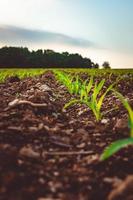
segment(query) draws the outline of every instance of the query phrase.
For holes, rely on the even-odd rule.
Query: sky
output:
[[[0,47],[5,46],[21,46],[28,47],[30,50],[35,49],[52,49],[60,52],[67,51],[71,53],[80,53],[82,56],[90,58],[95,62],[98,62],[101,66],[104,61],[109,61],[112,68],[133,68],[133,0],[0,0]]]

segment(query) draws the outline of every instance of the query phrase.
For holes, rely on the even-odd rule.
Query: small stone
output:
[[[81,128],[80,127],[77,131],[77,133],[84,135],[88,134],[88,133],[85,129]]]
[[[86,112],[88,110],[86,109],[84,110],[80,110],[78,113],[79,116]]]
[[[109,121],[109,119],[102,119],[101,122],[103,124],[107,124]]]
[[[54,171],[56,172],[52,173],[55,175],[53,176],[59,176],[59,172]]]
[[[39,178],[38,181],[39,183],[44,184],[45,182],[46,181],[42,178]]]
[[[43,122],[42,124],[41,122],[38,126],[38,130],[42,130],[44,126]]]
[[[25,162],[19,159],[18,160],[18,164],[21,165]]]
[[[90,151],[90,154],[91,154],[93,155],[88,155],[89,156],[84,157],[83,162],[87,164],[87,165],[91,165],[90,164],[98,162],[99,158],[99,155],[98,154],[92,154],[94,152],[92,151]]]
[[[116,123],[114,127],[116,128],[114,129],[124,129],[128,127],[128,120],[126,119],[117,119]]]
[[[19,153],[21,156],[25,156],[31,158],[37,158],[41,155],[39,153],[34,151],[31,147],[24,147],[20,149]]]
[[[86,145],[85,143],[82,143],[76,146],[76,147],[80,149],[84,148]]]
[[[92,121],[88,121],[87,123],[87,127],[90,128],[94,128],[95,127],[95,123]]]
[[[51,91],[51,88],[45,84],[43,86],[42,84],[39,88],[40,90],[44,92],[48,92]]]
[[[53,116],[57,119],[59,115],[59,114],[54,112],[53,114],[52,112],[52,116]]]
[[[49,186],[52,193],[56,193],[58,189],[62,188],[62,184],[60,182],[56,182],[50,181],[48,182],[48,186]]]
[[[71,135],[73,130],[74,129],[67,129],[63,131],[65,132],[64,133],[67,135]]]
[[[34,92],[34,88],[32,88],[29,90],[29,94],[33,94]]]

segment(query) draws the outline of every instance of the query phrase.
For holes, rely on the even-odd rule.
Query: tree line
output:
[[[59,53],[52,50],[41,50],[41,49],[34,51],[29,51],[29,49],[28,48],[18,47],[4,47],[0,48],[0,67],[65,67],[88,68],[99,68],[99,65],[94,63],[88,58],[84,58],[80,55],[76,53],[77,54],[71,54],[67,52]]]
[[[83,58],[80,54],[74,53],[76,54],[71,54],[67,52],[59,53],[52,50],[44,50],[40,49],[35,51],[29,51],[29,49],[25,47],[4,47],[0,48],[0,67],[23,67],[27,68],[32,67],[47,67],[57,68],[55,67],[61,68],[65,67],[70,68],[99,68],[99,66],[98,64],[91,61],[91,59],[87,58]],[[104,62],[105,66],[103,65],[104,68],[108,67],[109,63],[108,62]]]

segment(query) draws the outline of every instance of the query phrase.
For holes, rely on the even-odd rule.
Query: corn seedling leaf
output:
[[[98,110],[100,111],[103,101],[108,92],[113,88],[114,84],[111,84],[104,93],[99,99],[97,105]]]
[[[128,99],[125,99],[123,95],[115,90],[113,88],[113,91],[116,95],[121,101],[128,112],[129,116],[130,130],[131,128],[130,136],[133,137],[133,110],[127,100]]]
[[[106,148],[102,154],[100,158],[101,161],[103,161],[107,159],[117,152],[121,149],[129,145],[133,145],[133,138],[129,138],[125,139],[119,140],[113,143]]]
[[[101,90],[105,82],[105,79],[103,79],[103,81],[102,79],[98,85],[97,84],[96,82],[95,85],[93,93],[93,97],[94,101],[97,97],[97,96]]]
[[[89,83],[86,87],[87,93],[89,93],[92,87],[93,83],[93,76],[91,76]]]
[[[67,103],[64,105],[63,109],[66,109],[71,106],[77,103],[81,103],[81,101],[76,99],[73,99],[71,100]]]
[[[83,100],[86,101],[88,100],[88,95],[86,91],[85,89],[84,91],[83,87],[80,91],[80,100],[83,101]]]

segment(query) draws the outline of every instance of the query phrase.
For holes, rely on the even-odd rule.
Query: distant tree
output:
[[[97,69],[99,68],[99,64],[97,62],[95,65],[96,70]]]
[[[105,61],[102,66],[104,69],[110,69],[111,68],[109,62]]]
[[[69,57],[69,53],[67,52],[63,52],[62,55],[67,57],[68,55]]]
[[[67,52],[59,53],[49,49],[45,50],[44,51],[40,49],[35,51],[29,51],[28,48],[18,47],[2,47],[4,48],[0,48],[0,67],[27,67],[25,68],[32,67],[61,67],[59,68],[63,67],[74,68],[74,67],[79,68],[99,68],[99,65],[92,62],[91,59],[82,57],[80,54],[71,54]]]

